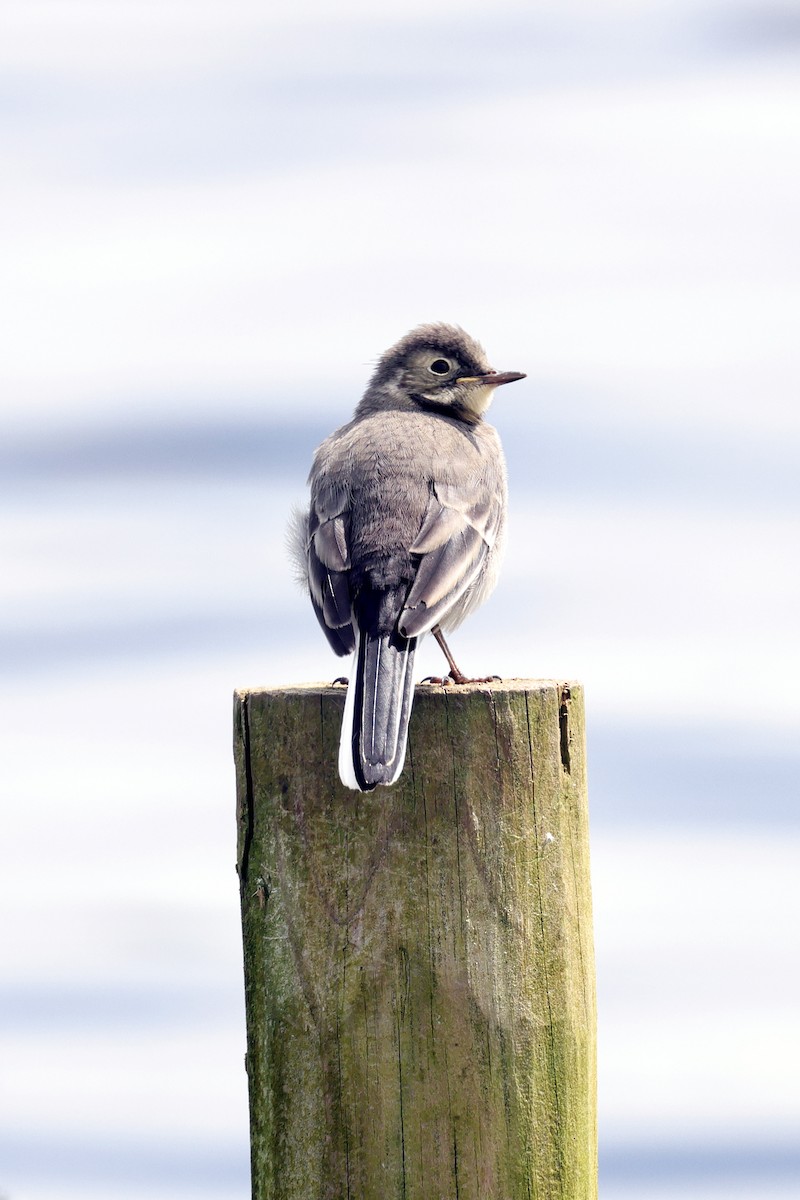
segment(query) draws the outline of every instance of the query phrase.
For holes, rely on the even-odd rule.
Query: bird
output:
[[[332,433],[316,450],[308,479],[311,503],[293,513],[288,536],[300,583],[309,593],[314,612],[336,655],[352,655],[339,748],[338,772],[344,786],[364,792],[395,783],[403,770],[413,694],[413,663],[419,640],[431,631],[445,654],[451,672],[438,682],[473,683],[458,668],[442,633],[455,627],[493,591],[503,550],[507,503],[506,465],[499,435],[483,418],[497,387],[525,378],[524,372],[494,372],[481,345],[457,325],[433,322],[411,330],[380,357],[351,421]]]

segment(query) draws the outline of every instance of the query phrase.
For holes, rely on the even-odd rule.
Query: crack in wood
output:
[[[239,819],[244,825],[244,835],[242,840],[240,857],[237,866],[239,876],[241,897],[244,899],[248,882],[250,853],[254,834],[255,808],[249,713],[249,695],[245,693],[239,696],[240,732],[244,765],[244,811],[239,813]]]
[[[571,693],[568,685],[563,685],[560,692],[559,715],[559,733],[561,765],[568,775],[571,771],[571,756],[570,747],[571,735],[569,725],[569,702],[571,698]]]

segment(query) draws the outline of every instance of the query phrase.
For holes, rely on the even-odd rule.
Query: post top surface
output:
[[[466,695],[478,692],[491,692],[497,694],[515,694],[568,689],[581,689],[582,685],[577,680],[516,678],[461,684],[416,683],[417,694],[441,693],[456,695]],[[289,696],[307,696],[328,694],[345,691],[345,686],[329,681],[271,686],[245,686],[235,688],[235,695],[239,697],[256,695]]]

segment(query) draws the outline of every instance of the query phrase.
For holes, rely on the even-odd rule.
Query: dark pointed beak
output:
[[[478,384],[493,387],[512,382],[526,378],[525,373],[515,372],[495,372],[493,371],[485,374],[469,377],[460,377],[455,381],[460,384]]]

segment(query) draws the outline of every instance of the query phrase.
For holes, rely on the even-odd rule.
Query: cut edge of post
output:
[[[484,681],[472,681],[462,684],[444,684],[420,681],[415,686],[415,693],[425,694],[440,693],[449,695],[470,694],[477,692],[527,692],[558,688],[569,690],[583,687],[579,680],[558,678],[518,678]],[[299,683],[264,685],[245,685],[234,687],[234,697],[241,697],[257,694],[272,695],[305,695],[316,692],[328,694],[344,693],[347,685],[324,680]]]

